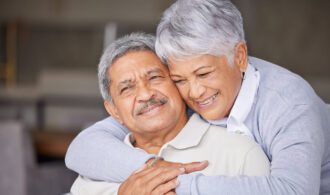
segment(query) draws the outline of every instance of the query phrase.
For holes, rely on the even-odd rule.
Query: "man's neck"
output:
[[[151,154],[158,154],[158,153],[162,146],[170,141],[177,136],[180,131],[182,130],[186,123],[187,123],[188,119],[186,114],[183,114],[181,119],[180,119],[178,123],[173,125],[164,127],[164,128],[157,131],[157,132],[138,134],[140,133],[132,133],[132,137],[133,135],[135,142],[134,140],[133,146],[136,147],[140,148]]]

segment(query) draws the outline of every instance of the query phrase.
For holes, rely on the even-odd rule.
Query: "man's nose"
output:
[[[153,88],[152,90],[148,84],[141,84],[138,86],[137,95],[137,100],[140,101],[146,101],[150,100],[150,99],[154,94]]]
[[[190,82],[189,87],[190,87],[189,92],[189,97],[192,99],[197,99],[201,97],[205,93],[206,89],[203,85],[198,82]]]

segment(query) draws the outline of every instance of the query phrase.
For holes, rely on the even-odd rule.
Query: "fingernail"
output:
[[[176,186],[178,186],[180,182],[179,183],[179,179],[176,179]]]
[[[179,167],[180,173],[184,173],[185,172],[185,168],[181,167],[180,169]]]

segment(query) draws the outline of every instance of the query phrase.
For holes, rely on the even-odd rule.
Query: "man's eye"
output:
[[[129,90],[130,87],[125,87],[120,90],[120,94],[121,94]]]
[[[159,75],[153,75],[155,76],[151,76],[149,79],[149,80],[153,80],[161,78],[161,76]]]

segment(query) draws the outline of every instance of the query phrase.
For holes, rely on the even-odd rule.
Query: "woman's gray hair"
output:
[[[197,55],[209,54],[217,56],[226,55],[231,65],[234,55],[234,51],[235,47],[238,42],[245,42],[242,17],[240,12],[230,0],[177,0],[174,4],[165,11],[159,24],[157,30],[156,49],[157,55],[161,58],[163,62],[167,62],[168,58],[180,59]]]
[[[110,79],[108,76],[108,71],[110,67],[114,62],[114,61],[131,51],[136,51],[147,50],[155,52],[155,36],[149,34],[141,33],[132,33],[122,37],[118,39],[107,47],[102,56],[99,63],[98,68],[98,73],[99,85],[101,93],[103,99],[111,101],[111,97],[109,89],[110,83]]]

